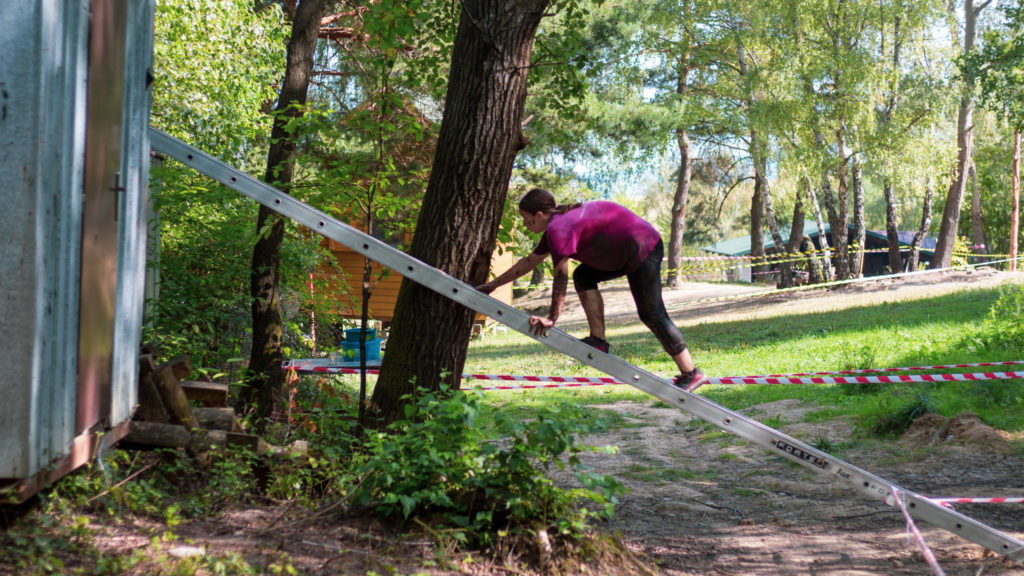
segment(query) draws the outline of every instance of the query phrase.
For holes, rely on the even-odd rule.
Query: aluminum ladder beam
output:
[[[473,287],[354,228],[266,184],[177,139],[150,127],[151,147],[275,211],[454,301],[496,320],[556,350],[633,386],[673,406],[766,449],[770,452],[828,477],[831,481],[841,484],[895,507],[894,490],[899,492],[912,516],[1015,560],[1024,560],[1024,542],[951,509],[944,507],[773,429],[698,395],[680,390],[664,379],[641,369],[617,357],[600,352],[555,327],[544,336],[535,336],[530,332],[528,314],[477,291]]]

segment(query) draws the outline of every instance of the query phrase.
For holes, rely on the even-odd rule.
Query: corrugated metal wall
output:
[[[149,204],[148,191],[150,148],[148,133],[151,99],[148,83],[152,65],[154,4],[148,0],[131,0],[127,9],[123,149],[121,173],[127,189],[121,208],[119,240],[118,276],[113,356],[111,421],[115,423],[130,418],[137,400],[137,368],[143,317],[146,273]]]
[[[78,285],[81,224],[81,195],[84,149],[86,51],[88,4],[46,0],[0,10],[0,53],[5,54],[5,65],[0,68],[0,168],[4,183],[0,190],[0,317],[0,374],[0,398],[0,478],[21,478],[34,473],[67,451],[74,435],[75,388],[77,364]]]
[[[98,400],[78,395],[81,261],[88,83],[104,79],[88,78],[90,2],[81,0],[44,0],[16,4],[4,0],[0,16],[0,51],[5,61],[0,70],[0,237],[0,417],[0,479],[25,479],[70,456],[81,423],[76,423],[76,406]],[[109,407],[97,416],[104,425],[115,425],[128,418],[136,401],[136,378],[145,250],[145,211],[149,145],[146,139],[149,105],[146,71],[150,67],[153,11],[152,0],[114,0],[111,5],[125,20],[124,102],[125,129],[120,131],[123,148],[120,164],[125,190],[119,202],[116,259],[121,270],[116,281],[116,306],[105,313],[114,316],[112,379],[102,387]]]

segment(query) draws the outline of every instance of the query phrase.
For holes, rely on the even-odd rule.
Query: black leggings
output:
[[[686,349],[686,343],[680,331],[669,317],[663,301],[660,272],[664,249],[663,242],[659,241],[655,248],[636,270],[628,274],[623,271],[602,271],[583,264],[578,265],[573,274],[574,287],[578,293],[598,288],[598,283],[626,276],[641,320],[653,333],[670,356],[675,356]]]

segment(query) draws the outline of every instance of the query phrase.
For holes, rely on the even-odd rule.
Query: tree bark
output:
[[[866,236],[866,226],[864,214],[865,206],[862,173],[862,167],[858,155],[853,155],[852,162],[853,198],[854,204],[854,236],[856,243],[856,250],[851,254],[850,265],[852,277],[862,277]]]
[[[816,284],[825,281],[823,276],[821,263],[815,255],[808,258],[809,272],[809,284]],[[813,242],[809,236],[804,236],[802,239],[801,250],[808,253],[813,252],[815,247]]]
[[[763,233],[763,197],[761,189],[763,184],[760,178],[755,173],[754,182],[754,192],[751,199],[750,226],[750,232],[751,246],[750,255],[752,259],[751,264],[751,281],[756,282],[761,275],[769,269],[765,262],[765,253]]]
[[[898,231],[900,223],[900,216],[897,207],[891,178],[886,177],[883,183],[883,194],[886,206],[886,232],[888,244],[888,250],[889,272],[894,274],[903,271],[903,263],[900,250]]]
[[[825,224],[822,215],[817,196],[811,183],[810,179],[805,177],[804,182],[806,191],[814,213],[815,221],[818,231],[818,237],[821,250],[820,259],[821,259],[822,279],[827,282],[832,281],[832,271],[831,260],[829,256],[829,241],[825,229]],[[813,250],[813,244],[811,248]]]
[[[259,422],[270,415],[281,394],[284,378],[281,343],[283,328],[279,288],[279,269],[285,224],[283,218],[262,205],[259,210],[257,226],[257,240],[253,249],[250,284],[253,341],[249,367],[251,372],[244,402],[255,407]],[[273,125],[266,172],[264,178],[266,182],[287,193],[292,182],[296,143],[285,129],[287,122],[302,112],[294,105],[305,105],[320,19],[324,10],[323,0],[304,0],[297,8],[292,24],[292,32],[287,49],[287,62]]]
[[[981,193],[978,186],[976,165],[972,160],[969,171],[969,177],[972,189],[971,205],[972,238],[973,242],[972,251],[981,254],[987,254],[988,250],[985,239],[984,234]]]
[[[763,157],[759,137],[756,131],[752,129],[750,132],[751,142],[750,152],[755,166],[757,180],[760,182],[760,187],[764,217],[777,252],[781,255],[786,252],[788,247],[779,230],[774,214],[770,188],[766,173],[766,161]]]
[[[825,229],[825,225],[816,194],[809,178],[804,177],[804,182],[805,190],[812,208],[818,233],[818,237],[820,246],[820,255],[821,276],[822,280],[827,282],[832,280],[831,260],[829,257],[829,241]],[[804,251],[809,253],[813,259],[817,259],[819,256],[813,255],[814,247],[813,242],[810,249],[802,248]]]
[[[851,278],[850,257],[848,248],[849,222],[847,168],[847,158],[841,129],[837,134],[838,156],[837,176],[838,180],[836,215],[836,220],[829,219],[832,223],[833,243],[835,250],[836,274],[838,280],[845,280]]]
[[[1021,132],[1018,128],[1014,133],[1014,143],[1012,177],[1012,195],[1010,221],[1010,271],[1017,271],[1017,260],[1019,233],[1020,191],[1020,169],[1022,136]]]
[[[970,164],[973,156],[973,100],[966,88],[961,98],[957,122],[957,134],[958,156],[953,175],[948,191],[937,241],[934,258],[931,263],[931,268],[942,268],[950,266],[958,228],[962,203]],[[968,54],[973,50],[975,39],[978,14],[990,2],[986,0],[979,9],[975,9],[973,0],[965,0],[964,10],[965,20],[963,53]]]
[[[932,215],[932,199],[934,194],[934,190],[930,182],[925,182],[925,194],[922,209],[922,216],[920,225],[913,238],[909,251],[908,257],[907,272],[915,272],[918,268],[920,244],[930,228]]]
[[[671,213],[670,238],[667,254],[667,285],[673,287],[678,287],[681,283],[680,275],[682,246],[685,229],[685,212],[687,198],[692,176],[691,143],[684,125],[677,128],[677,143],[680,154],[680,164]],[[684,58],[679,75],[677,85],[677,94],[682,95],[686,93],[687,85],[687,64],[688,58]]]
[[[786,252],[794,256],[786,261],[780,264],[781,275],[782,279],[780,287],[788,287],[796,285],[796,280],[794,275],[794,271],[798,265],[797,254],[800,250],[803,237],[803,231],[805,219],[802,203],[802,198],[798,193],[795,199],[789,238],[786,245]],[[816,258],[812,255],[807,259],[816,263]]]
[[[779,232],[774,213],[769,183],[766,172],[766,159],[762,149],[759,134],[752,124],[749,129],[750,136],[749,151],[755,174],[755,193],[760,192],[760,209],[767,224],[776,250],[781,253],[787,248]],[[738,57],[740,73],[745,77],[749,75],[749,67],[747,54],[742,44],[738,48]],[[758,239],[763,242],[759,214],[757,232]],[[757,100],[752,92],[748,97],[747,108]],[[753,229],[754,214],[752,212],[752,229]],[[771,266],[765,266],[765,270],[769,270]],[[752,230],[752,247],[754,242]]]
[[[886,232],[888,244],[888,250],[889,272],[894,274],[903,271],[903,262],[901,254],[898,233],[901,222],[901,216],[897,204],[892,179],[887,173],[883,180],[883,193],[886,209]],[[899,82],[894,80],[891,86],[887,102],[882,115],[882,126],[887,129],[891,124],[891,119],[900,101]],[[894,16],[892,70],[899,70],[901,66],[901,54],[902,38],[900,32],[903,15],[897,12]],[[884,165],[888,168],[891,162],[884,161]]]
[[[528,290],[536,289],[538,287],[544,282],[545,276],[545,270],[543,266],[539,266],[535,268],[531,274],[529,284],[530,284]]]
[[[532,44],[548,0],[469,0],[462,2],[460,20],[456,34],[443,119],[429,181],[409,254],[469,284],[482,284],[487,277],[515,156],[526,144],[521,128]],[[407,279],[400,288],[387,349],[371,402],[384,422],[401,415],[405,394],[414,394],[418,387],[435,390],[446,384],[452,388],[459,387],[475,312]]]

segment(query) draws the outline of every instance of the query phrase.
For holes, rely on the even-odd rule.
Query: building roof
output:
[[[937,241],[936,238],[926,236],[921,239],[920,252],[934,253]],[[900,246],[910,246],[916,233],[913,231],[897,231]],[[867,230],[866,234],[877,238],[887,243],[888,239],[887,235],[885,231],[877,231]]]
[[[712,245],[703,247],[704,251],[730,256],[743,256],[751,254],[751,248],[750,235],[725,240]],[[818,229],[816,223],[812,220],[805,220],[803,230],[803,234],[813,238],[818,237]],[[774,241],[770,234],[764,235],[764,246],[765,250],[775,247]],[[791,227],[779,227],[780,235],[787,240],[791,231]],[[827,223],[824,224],[826,234],[830,232],[830,225]]]
[[[751,253],[750,235],[746,235],[719,242],[715,244],[703,247],[703,251],[729,256],[745,256]],[[816,223],[812,220],[805,220],[802,234],[815,239],[818,235],[818,229]],[[933,253],[936,245],[936,238],[926,236],[922,240],[920,248],[922,253]],[[913,239],[915,232],[911,231],[898,231],[899,245],[909,247]],[[886,232],[882,231],[867,230],[866,235],[879,240],[887,244],[888,240]],[[775,247],[775,243],[770,234],[766,234],[764,238],[764,247],[766,251]],[[780,227],[780,233],[782,237],[788,239],[790,232],[790,227]],[[826,235],[830,232],[830,225],[826,222],[824,226]]]

